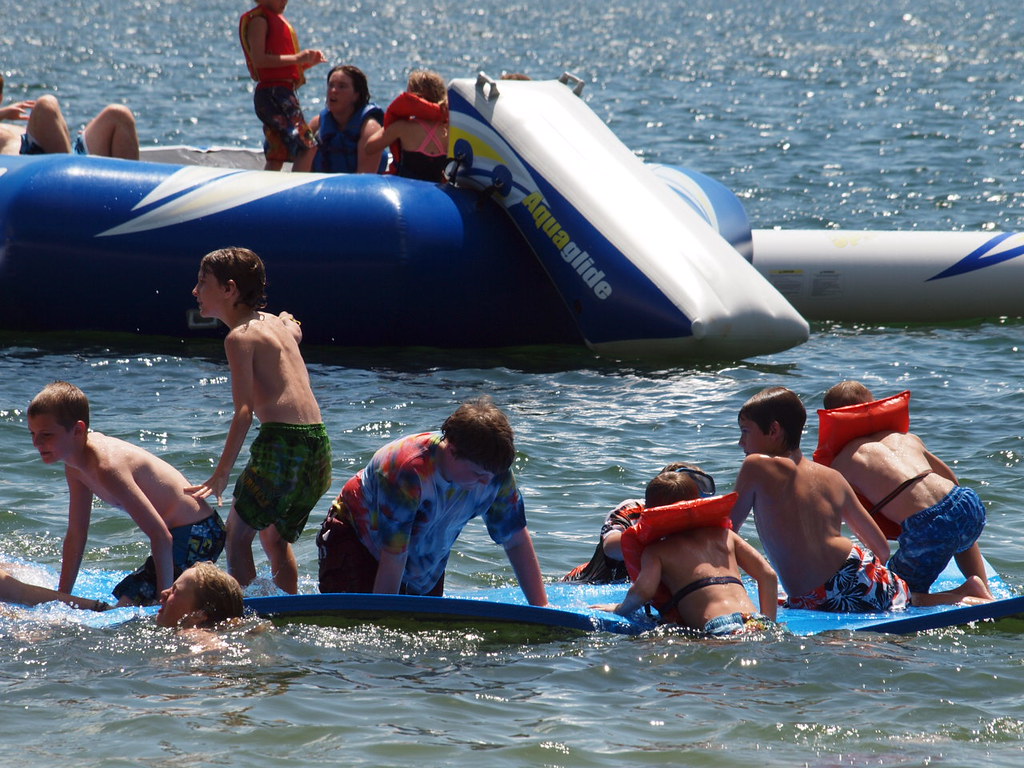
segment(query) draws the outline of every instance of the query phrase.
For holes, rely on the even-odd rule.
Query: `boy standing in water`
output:
[[[842,612],[871,612],[902,608],[911,602],[907,583],[882,565],[889,557],[888,541],[855,496],[853,489],[838,471],[803,458],[799,443],[807,412],[797,395],[784,387],[764,388],[744,404],[739,413],[740,445],[746,455],[734,489],[739,495],[731,517],[736,532],[756,506],[755,522],[760,540],[788,595],[785,607]],[[977,602],[988,598],[972,580],[953,591],[915,597],[914,605],[926,605]],[[841,525],[844,521],[869,551],[842,535]]]
[[[224,346],[231,373],[234,414],[220,461],[209,481],[186,489],[200,500],[213,495],[220,500],[254,417],[261,421],[259,434],[252,444],[250,459],[234,488],[234,500],[228,522],[227,554],[229,571],[245,588],[256,576],[251,546],[257,532],[270,563],[274,583],[287,593],[297,593],[298,570],[291,544],[300,536],[311,510],[331,485],[331,447],[299,346],[301,331],[298,323],[287,311],[274,315],[259,311],[266,305],[264,264],[256,254],[245,248],[228,248],[209,253],[202,259],[194,292],[202,317],[218,318],[230,328]]]
[[[45,463],[63,462],[69,491],[69,524],[64,540],[58,592],[71,593],[77,578],[86,544],[94,496],[127,512],[151,541],[151,555],[143,566],[120,582],[112,591],[121,605],[154,603],[162,591],[169,588],[177,574],[197,560],[216,560],[225,545],[224,527],[217,513],[205,502],[183,492],[188,480],[169,464],[136,445],[89,430],[89,401],[79,387],[57,380],[43,389],[30,403],[27,416],[33,443]]]
[[[831,463],[863,498],[873,505],[872,514],[880,514],[901,527],[898,549],[886,566],[907,581],[915,602],[928,591],[951,558],[955,558],[961,572],[989,597],[984,561],[977,543],[986,521],[984,505],[975,490],[960,486],[957,477],[947,464],[929,451],[916,434],[887,430],[850,440],[839,452]],[[875,398],[865,385],[857,381],[844,381],[830,388],[823,399],[827,410],[874,402]]]
[[[256,7],[243,14],[239,23],[239,34],[249,72],[257,84],[254,94],[255,111],[264,126],[266,170],[280,170],[286,161],[293,161],[293,171],[309,171],[315,154],[316,142],[302,112],[296,91],[305,81],[304,70],[326,61],[320,50],[306,49],[300,50],[295,30],[282,15],[289,0],[256,0]]]

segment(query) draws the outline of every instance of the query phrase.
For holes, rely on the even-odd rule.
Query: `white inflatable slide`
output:
[[[549,81],[493,81],[482,74],[476,79],[453,80],[449,86],[452,152],[459,163],[455,178],[460,186],[474,185],[495,195],[524,234],[575,319],[588,345],[601,354],[615,356],[745,357],[785,350],[808,339],[808,323],[760,273],[612,133],[579,96],[582,84],[570,89],[571,76]]]

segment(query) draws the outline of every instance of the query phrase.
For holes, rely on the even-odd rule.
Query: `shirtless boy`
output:
[[[798,396],[784,387],[764,388],[744,404],[739,413],[740,445],[746,455],[734,488],[739,495],[731,517],[736,532],[754,508],[758,536],[788,595],[785,607],[844,612],[872,612],[903,608],[911,601],[907,583],[881,565],[889,558],[888,541],[855,496],[853,489],[838,471],[805,459],[799,447],[807,412]],[[920,596],[913,604],[924,605],[976,602],[987,599],[986,590],[973,579],[953,591]],[[840,531],[844,521],[864,546],[856,545]]]
[[[880,514],[902,527],[898,549],[886,565],[908,583],[915,603],[928,591],[940,573],[954,556],[964,576],[980,584],[985,596],[990,598],[984,562],[977,543],[986,521],[984,505],[973,489],[962,487],[951,468],[931,452],[916,434],[885,431],[852,440],[838,453],[831,466],[842,474],[858,494],[873,505],[872,514]],[[832,387],[825,395],[824,406],[828,409],[873,402],[875,398],[865,385],[857,381],[844,381]]]
[[[64,540],[58,592],[71,593],[78,575],[86,543],[94,496],[127,512],[151,542],[151,555],[143,566],[120,582],[113,591],[120,604],[153,604],[181,570],[200,560],[216,560],[223,548],[225,533],[220,517],[206,502],[193,498],[182,490],[188,482],[179,470],[140,447],[89,429],[89,401],[78,387],[58,380],[44,388],[29,404],[27,419],[33,442],[45,464],[63,462],[69,491],[69,524]]]
[[[704,527],[675,533],[644,548],[639,575],[620,604],[594,607],[627,616],[653,599],[661,583],[674,595],[668,604],[657,608],[663,617],[676,608],[681,624],[713,636],[727,636],[766,628],[766,619],[774,621],[777,614],[777,576],[767,560],[747,542],[729,529]],[[645,496],[645,507],[657,507],[700,497],[698,485],[690,474],[663,471],[648,484]],[[759,610],[754,606],[740,578],[740,568],[757,581]]]
[[[259,434],[251,445],[250,461],[234,486],[234,502],[229,514],[227,547],[228,569],[244,588],[257,576],[251,548],[257,531],[270,563],[273,580],[280,589],[293,594],[298,591],[298,571],[292,547],[306,524],[310,512],[329,487],[331,479],[331,447],[300,349],[301,332],[299,324],[287,311],[274,315],[259,311],[266,305],[264,264],[256,254],[245,248],[227,248],[209,253],[202,259],[194,292],[202,317],[218,318],[230,328],[224,346],[231,373],[234,414],[219,463],[211,477],[203,484],[185,489],[198,499],[221,498],[254,417],[261,422]]]

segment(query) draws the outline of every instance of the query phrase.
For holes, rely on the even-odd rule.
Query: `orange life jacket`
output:
[[[257,69],[252,60],[248,37],[249,26],[254,18],[262,16],[267,22],[266,52],[280,55],[297,54],[300,50],[297,35],[293,27],[282,15],[269,10],[262,6],[257,6],[241,16],[239,23],[239,34],[250,76],[262,86],[290,83],[295,89],[305,83],[303,69],[296,63],[267,68]]]
[[[405,91],[392,101],[385,113],[383,125],[385,129],[391,124],[397,120],[413,118],[426,121],[447,123],[449,119],[449,110],[447,104],[438,104],[427,100],[415,94]],[[392,162],[387,173],[396,174],[400,165],[401,149],[401,141],[396,141],[389,146],[392,156]]]
[[[725,495],[696,499],[643,510],[637,523],[622,533],[621,540],[622,553],[630,579],[635,581],[639,574],[642,554],[646,546],[672,534],[692,529],[710,527],[732,529],[730,514],[739,495],[733,492]],[[672,598],[668,588],[661,583],[652,602],[655,606],[664,605]],[[666,621],[678,620],[678,616],[665,616]]]
[[[829,467],[844,446],[852,440],[879,432],[886,431],[909,433],[910,422],[909,411],[910,391],[906,391],[884,399],[827,410],[818,409],[819,425],[818,445],[813,454],[814,461]],[[888,539],[896,540],[901,532],[901,526],[879,513],[872,516]],[[873,504],[858,494],[862,504],[870,511]]]

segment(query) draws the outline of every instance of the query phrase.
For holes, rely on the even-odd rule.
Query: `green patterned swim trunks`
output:
[[[294,543],[303,530],[312,509],[331,485],[331,448],[324,424],[304,425],[266,423],[261,425],[258,435],[252,444],[249,462],[236,483],[234,490],[234,507],[243,521],[258,531],[274,525],[283,539]]]

